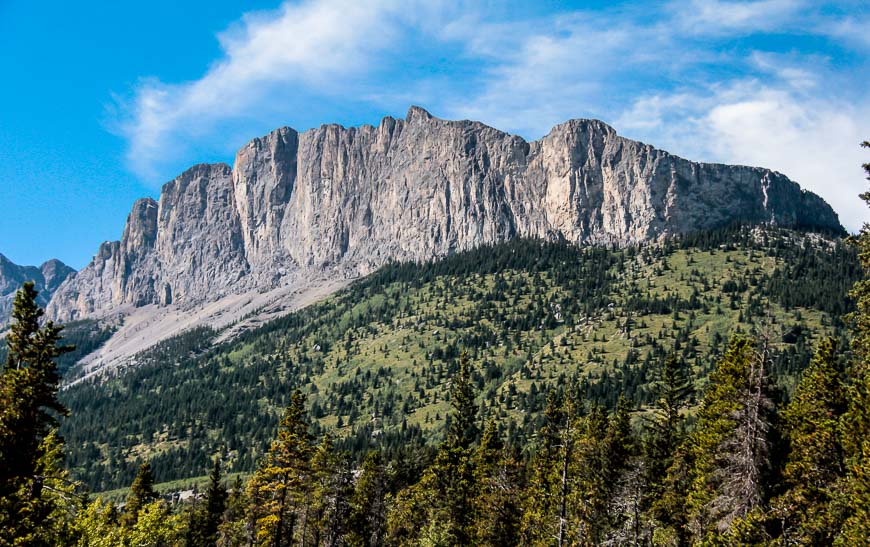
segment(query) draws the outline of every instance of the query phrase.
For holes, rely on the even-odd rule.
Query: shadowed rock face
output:
[[[50,260],[38,267],[16,265],[0,253],[0,330],[4,329],[9,323],[16,291],[27,281],[34,281],[35,287],[39,292],[37,300],[41,306],[46,306],[52,295],[67,277],[76,271],[57,259]]]
[[[582,244],[626,244],[738,222],[761,223],[843,232],[836,213],[819,197],[803,190],[783,175],[763,168],[696,163],[617,135],[611,127],[597,120],[572,120],[557,126],[541,140],[530,142],[476,122],[440,120],[413,106],[404,120],[384,118],[379,125],[354,128],[327,125],[301,133],[285,127],[248,143],[238,152],[232,168],[224,164],[195,166],[164,186],[158,203],[146,198],[135,203],[121,241],[104,243],[90,265],[61,285],[49,305],[49,315],[66,321],[125,305],[170,304],[191,308],[233,293],[273,288],[313,276],[341,278],[365,275],[390,260],[424,260],[518,236],[555,237]]]

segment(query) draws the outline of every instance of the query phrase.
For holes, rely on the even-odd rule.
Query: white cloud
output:
[[[563,13],[520,18],[498,17],[498,4],[407,0],[306,0],[286,3],[276,11],[247,15],[219,38],[224,54],[196,81],[166,84],[155,79],[142,81],[130,103],[120,105],[125,115],[119,129],[129,142],[129,158],[134,171],[153,181],[161,163],[184,155],[189,143],[231,139],[222,126],[229,120],[255,118],[273,120],[317,100],[360,101],[383,113],[421,103],[443,117],[476,119],[535,139],[555,124],[580,115],[610,120],[619,132],[693,159],[752,164],[776,169],[829,200],[848,228],[854,229],[868,216],[856,196],[865,186],[859,165],[865,160],[856,145],[862,139],[860,121],[870,119],[870,106],[855,78],[824,55],[799,50],[751,51],[734,36],[773,31],[821,35],[854,52],[868,46],[860,10],[828,10],[805,0],[696,0],[672,3],[658,12],[649,7]],[[418,70],[417,77],[402,78],[400,72],[434,61],[447,69]],[[241,140],[234,127],[232,146]]]
[[[482,74],[482,84],[471,98],[464,96],[445,101],[445,115],[481,119],[497,127],[532,137],[543,135],[554,125],[572,117],[603,115],[603,99],[609,95],[611,86],[619,86],[614,80],[620,73],[649,71],[651,50],[658,56],[670,55],[672,65],[681,64],[683,54],[673,47],[668,34],[657,28],[638,26],[629,21],[616,24],[605,18],[590,14],[576,14],[569,17],[555,18],[550,25],[508,33],[513,43],[505,44],[505,34],[485,27],[473,39],[474,50],[501,52],[495,64]],[[496,47],[483,38],[489,36],[500,46]]]
[[[676,21],[684,32],[695,34],[709,34],[748,33],[776,29],[793,22],[808,2],[801,0],[770,0],[744,1],[706,0],[692,0],[688,2],[674,2],[670,7]]]
[[[792,89],[768,86],[755,80],[737,82],[727,87],[711,89],[707,94],[680,93],[672,95],[654,95],[637,100],[616,123],[626,133],[644,139],[692,159],[767,167],[782,172],[805,188],[819,194],[835,208],[847,230],[856,231],[868,217],[866,206],[856,197],[867,188],[860,166],[867,154],[858,147],[866,130],[861,121],[870,118],[870,103],[856,105],[823,98],[801,96]]]
[[[334,93],[351,78],[366,74],[376,53],[394,44],[404,24],[400,19],[406,13],[420,13],[413,6],[398,0],[376,0],[368,3],[351,0],[308,0],[298,4],[285,3],[278,11],[248,14],[236,25],[218,37],[224,54],[199,80],[177,84],[166,84],[154,79],[142,80],[130,104],[124,105],[128,117],[121,121],[119,130],[129,141],[128,157],[134,170],[145,178],[154,177],[154,165],[185,146],[185,140],[213,131],[214,124],[236,116],[243,116],[278,86],[298,85],[316,89],[323,93]]]

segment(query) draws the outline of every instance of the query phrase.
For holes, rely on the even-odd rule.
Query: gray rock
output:
[[[34,281],[35,289],[39,291],[37,299],[38,304],[43,307],[47,305],[52,295],[63,282],[76,271],[57,259],[51,259],[38,267],[16,265],[0,253],[0,330],[4,329],[9,323],[16,291],[27,281]]]
[[[247,143],[237,154],[234,165],[197,165],[164,186],[158,203],[148,199],[135,203],[121,241],[104,243],[90,265],[60,285],[48,307],[51,316],[65,321],[127,305],[170,304],[189,309],[231,294],[275,288],[311,276],[349,278],[367,274],[390,260],[424,260],[520,236],[563,239],[580,244],[626,244],[741,222],[808,228],[844,233],[836,214],[820,197],[805,191],[782,174],[762,168],[695,163],[620,136],[609,126],[597,120],[572,120],[557,126],[545,137],[533,143],[473,121],[443,121],[414,106],[403,120],[384,118],[379,125],[348,128],[330,124],[301,133],[285,127]]]

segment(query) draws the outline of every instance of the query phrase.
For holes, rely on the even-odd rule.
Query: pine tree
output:
[[[56,397],[60,379],[54,359],[73,349],[69,346],[59,346],[61,328],[48,321],[39,326],[43,311],[36,304],[37,293],[32,282],[26,282],[17,293],[13,304],[12,323],[6,341],[8,348],[7,359],[0,376],[0,543],[15,538],[45,538],[47,531],[41,522],[70,502],[60,498],[71,495],[72,488],[62,468],[63,442],[55,433],[57,425],[56,415],[66,416],[67,412]]]
[[[477,408],[475,404],[475,396],[474,387],[471,376],[471,366],[469,362],[467,353],[463,351],[460,357],[459,370],[452,380],[451,395],[450,401],[453,412],[451,414],[447,441],[449,447],[466,449],[472,445],[477,438],[478,429],[476,420]]]
[[[476,485],[471,446],[476,439],[477,433],[475,396],[470,363],[466,352],[461,352],[459,370],[452,380],[451,393],[451,406],[453,410],[446,440],[440,449],[433,466],[439,499],[443,500],[444,529],[446,537],[455,545],[467,545],[473,536],[474,512],[473,498],[476,491]]]
[[[572,428],[569,437],[574,439],[565,446],[573,448],[567,460],[567,486],[566,491],[569,510],[563,519],[565,534],[558,536],[565,538],[558,544],[600,545],[608,525],[608,503],[610,492],[608,481],[610,474],[608,431],[608,417],[599,405],[593,405],[587,415],[578,421],[578,427]],[[573,412],[569,412],[568,422],[572,421]],[[575,404],[569,399],[568,409]]]
[[[790,545],[831,545],[841,525],[838,512],[833,505],[845,473],[843,450],[840,440],[840,420],[846,408],[845,390],[836,367],[836,349],[834,340],[829,339],[822,342],[810,366],[804,371],[791,402],[783,413],[785,432],[790,448],[783,476],[786,491],[772,502],[776,515],[782,523],[783,542]]]
[[[642,536],[647,537],[646,527],[641,521],[641,507],[646,486],[645,479],[645,472],[642,460],[637,452],[637,445],[631,424],[631,405],[623,394],[618,402],[617,409],[609,422],[606,440],[606,481],[609,524],[608,544],[629,544],[639,545]]]
[[[301,392],[295,391],[279,425],[277,437],[249,484],[251,504],[249,512],[255,532],[255,540],[258,545],[280,547],[293,544],[296,535],[303,536],[305,531],[299,529],[298,525],[304,525],[304,517],[310,505],[312,440],[306,419],[305,398]]]
[[[459,371],[453,376],[450,396],[452,411],[446,439],[440,445],[434,461],[426,470],[419,482],[399,495],[394,509],[389,518],[389,543],[401,543],[418,542],[454,545],[467,545],[473,542],[475,517],[475,499],[477,487],[472,445],[476,441],[477,433],[475,395],[470,364],[464,351],[460,356]]]
[[[844,447],[846,451],[848,475],[846,486],[846,504],[849,515],[837,542],[844,545],[856,545],[870,537],[870,275],[870,224],[864,223],[857,237],[852,240],[858,250],[858,255],[864,271],[864,277],[856,283],[850,294],[856,302],[857,309],[850,317],[853,327],[852,343],[854,359],[851,369],[851,383],[848,396],[849,407],[844,419]],[[861,199],[870,206],[870,191],[861,194]],[[870,181],[870,162],[862,165]],[[861,146],[870,149],[870,142],[864,141]]]
[[[386,535],[387,510],[386,499],[388,488],[386,473],[382,455],[379,451],[372,451],[366,457],[358,480],[356,484],[351,506],[351,527],[349,539],[349,544],[355,547],[374,547],[384,544]]]
[[[728,533],[734,524],[746,517],[764,501],[766,496],[764,477],[768,461],[771,401],[769,396],[770,382],[766,372],[768,365],[767,345],[763,344],[759,347],[750,339],[735,337],[712,375],[699,414],[697,427],[690,439],[692,470],[692,482],[687,501],[692,532],[697,541]]]
[[[571,438],[564,434],[569,425],[562,399],[556,391],[549,391],[544,414],[545,421],[538,435],[538,441],[531,465],[531,478],[525,507],[523,512],[522,533],[522,544],[538,544],[559,536],[562,495],[562,489],[556,485],[563,485],[564,453],[567,447],[564,441]]]
[[[649,486],[649,498],[654,500],[660,497],[664,478],[673,461],[674,454],[683,437],[683,419],[680,411],[686,408],[686,402],[692,390],[684,368],[676,357],[672,355],[664,360],[659,379],[655,384],[656,394],[655,410],[651,419],[646,422],[647,437],[644,445]]]
[[[348,456],[343,453],[337,453],[331,436],[327,434],[323,438],[314,453],[311,464],[313,483],[312,501],[309,513],[305,518],[306,523],[311,522],[308,535],[311,545],[321,545],[333,547],[343,544],[347,532],[351,509],[351,499],[353,492],[353,479]]]
[[[475,512],[476,542],[481,545],[502,546],[516,545],[519,541],[522,512],[522,467],[516,455],[507,450],[499,435],[497,426],[491,421],[486,424],[475,458],[476,482],[478,486],[475,504]]]
[[[646,437],[644,441],[644,481],[645,485],[643,505],[654,524],[654,535],[658,535],[657,542],[663,544],[671,543],[682,544],[687,541],[686,534],[685,496],[688,484],[686,452],[680,448],[685,436],[682,412],[686,407],[692,388],[684,367],[673,354],[664,360],[655,385],[656,397],[653,417],[646,421]]]
[[[245,518],[249,503],[245,492],[245,488],[239,475],[237,475],[234,481],[227,499],[225,512],[223,522],[219,527],[219,534],[218,545],[223,546],[231,546],[248,544],[250,535],[246,529],[246,522]]]
[[[156,500],[158,496],[154,489],[155,480],[151,470],[151,465],[149,461],[141,464],[134,480],[131,485],[129,494],[124,507],[124,512],[121,520],[124,525],[131,527],[137,522],[140,510],[145,506]]]
[[[228,497],[225,485],[222,482],[220,459],[216,456],[210,476],[208,489],[205,494],[205,501],[203,505],[191,512],[186,541],[188,546],[204,547],[216,545],[218,537],[218,530],[223,520]]]

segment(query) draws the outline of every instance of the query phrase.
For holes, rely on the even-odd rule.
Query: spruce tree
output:
[[[227,498],[225,514],[223,523],[219,527],[219,531],[220,545],[242,545],[250,542],[250,534],[246,527],[246,520],[245,518],[249,503],[246,495],[245,488],[240,476],[237,475]]]
[[[565,433],[568,428],[568,416],[561,397],[555,390],[551,390],[548,394],[544,415],[544,422],[539,432],[534,455],[531,463],[529,491],[523,513],[522,538],[524,544],[534,544],[544,541],[548,538],[557,537],[559,533],[561,502],[561,488],[556,486],[563,483],[564,451],[567,447],[565,440],[571,441]]]
[[[188,527],[187,538],[188,546],[204,547],[216,545],[219,527],[223,521],[226,508],[228,495],[225,486],[222,481],[220,459],[216,456],[209,479],[209,485],[205,495],[204,504],[192,511]]]
[[[460,357],[459,370],[452,380],[451,393],[451,406],[453,410],[446,440],[439,452],[433,465],[440,498],[444,502],[445,536],[455,545],[465,545],[471,542],[473,536],[474,512],[473,500],[477,487],[475,477],[471,446],[476,440],[478,428],[476,421],[477,408],[474,402],[474,391],[471,369],[467,354],[463,351]]]
[[[296,390],[291,397],[291,402],[279,424],[277,436],[249,484],[251,506],[249,512],[257,544],[278,547],[290,546],[296,537],[305,535],[299,528],[310,505],[312,440],[306,418],[304,394]]]
[[[815,545],[831,545],[842,523],[835,502],[845,471],[842,446],[840,440],[840,420],[846,408],[846,393],[836,366],[836,346],[832,338],[822,342],[810,366],[804,371],[791,402],[783,413],[785,432],[790,448],[783,475],[786,491],[772,502],[774,513],[781,523],[784,544]]]
[[[336,452],[331,435],[326,434],[315,450],[311,462],[313,486],[311,508],[305,518],[309,541],[305,543],[334,547],[344,543],[351,511],[351,499],[353,492],[353,479],[348,454]]]
[[[567,438],[572,440],[565,445],[572,450],[566,453],[566,479],[562,484],[568,503],[567,512],[563,512],[564,534],[560,534],[559,545],[577,544],[584,545],[600,545],[603,541],[603,537],[608,525],[608,503],[611,486],[608,482],[611,467],[608,437],[609,420],[603,408],[594,404],[585,417],[577,417],[577,427],[572,427]],[[568,423],[573,422],[571,418],[579,413],[569,412]],[[569,399],[568,408],[577,403]]]
[[[472,380],[472,372],[467,353],[463,351],[460,356],[459,370],[452,380],[450,401],[452,409],[448,431],[447,441],[450,448],[459,448],[466,449],[477,440],[478,427],[476,419],[477,409],[475,402],[475,390]]]
[[[505,447],[494,421],[489,421],[484,430],[475,458],[475,466],[477,489],[475,504],[475,513],[476,542],[481,545],[502,546],[516,545],[520,540],[520,529],[522,513],[522,467],[517,455]]]
[[[685,372],[685,368],[675,356],[671,355],[664,360],[658,379],[655,385],[656,398],[653,416],[646,423],[647,434],[644,445],[649,486],[649,498],[653,500],[659,498],[667,471],[673,463],[674,454],[683,437],[683,418],[681,413],[686,407],[686,401],[693,390]]]
[[[139,513],[142,508],[156,500],[158,496],[154,488],[155,481],[152,472],[150,462],[146,462],[140,465],[136,476],[130,487],[130,492],[127,498],[122,519],[122,523],[129,527],[134,526],[139,517]]]
[[[355,547],[374,547],[384,544],[386,536],[388,486],[385,467],[381,453],[377,451],[371,451],[366,457],[356,484],[351,504],[351,512],[350,516],[351,526],[349,544]]]
[[[846,484],[845,503],[849,516],[837,541],[844,545],[856,545],[870,537],[870,274],[870,224],[864,223],[857,237],[853,238],[864,272],[863,278],[855,284],[850,294],[856,303],[857,309],[850,317],[853,329],[852,344],[854,359],[851,368],[851,382],[848,395],[849,407],[844,419],[844,447],[846,451],[848,476]],[[870,206],[870,191],[861,194],[861,199]],[[870,182],[870,163],[864,163],[863,168]],[[870,142],[864,141],[861,147],[870,148]]]
[[[687,499],[690,529],[698,542],[724,536],[732,531],[732,526],[747,517],[765,501],[768,485],[764,482],[770,444],[770,380],[767,375],[768,357],[765,344],[758,345],[749,338],[733,337],[728,349],[712,375],[699,412],[697,426],[690,439],[692,484]]]
[[[56,415],[66,415],[67,411],[56,398],[60,379],[54,359],[74,348],[67,346],[59,346],[61,328],[48,321],[39,325],[44,312],[36,304],[37,293],[32,282],[26,282],[17,293],[13,304],[12,323],[6,341],[8,348],[7,359],[0,376],[0,543],[22,537],[35,539],[40,536],[41,521],[54,511],[59,498],[55,487],[60,486],[56,481],[64,477],[61,464],[63,456],[63,441],[54,434],[57,424]]]

